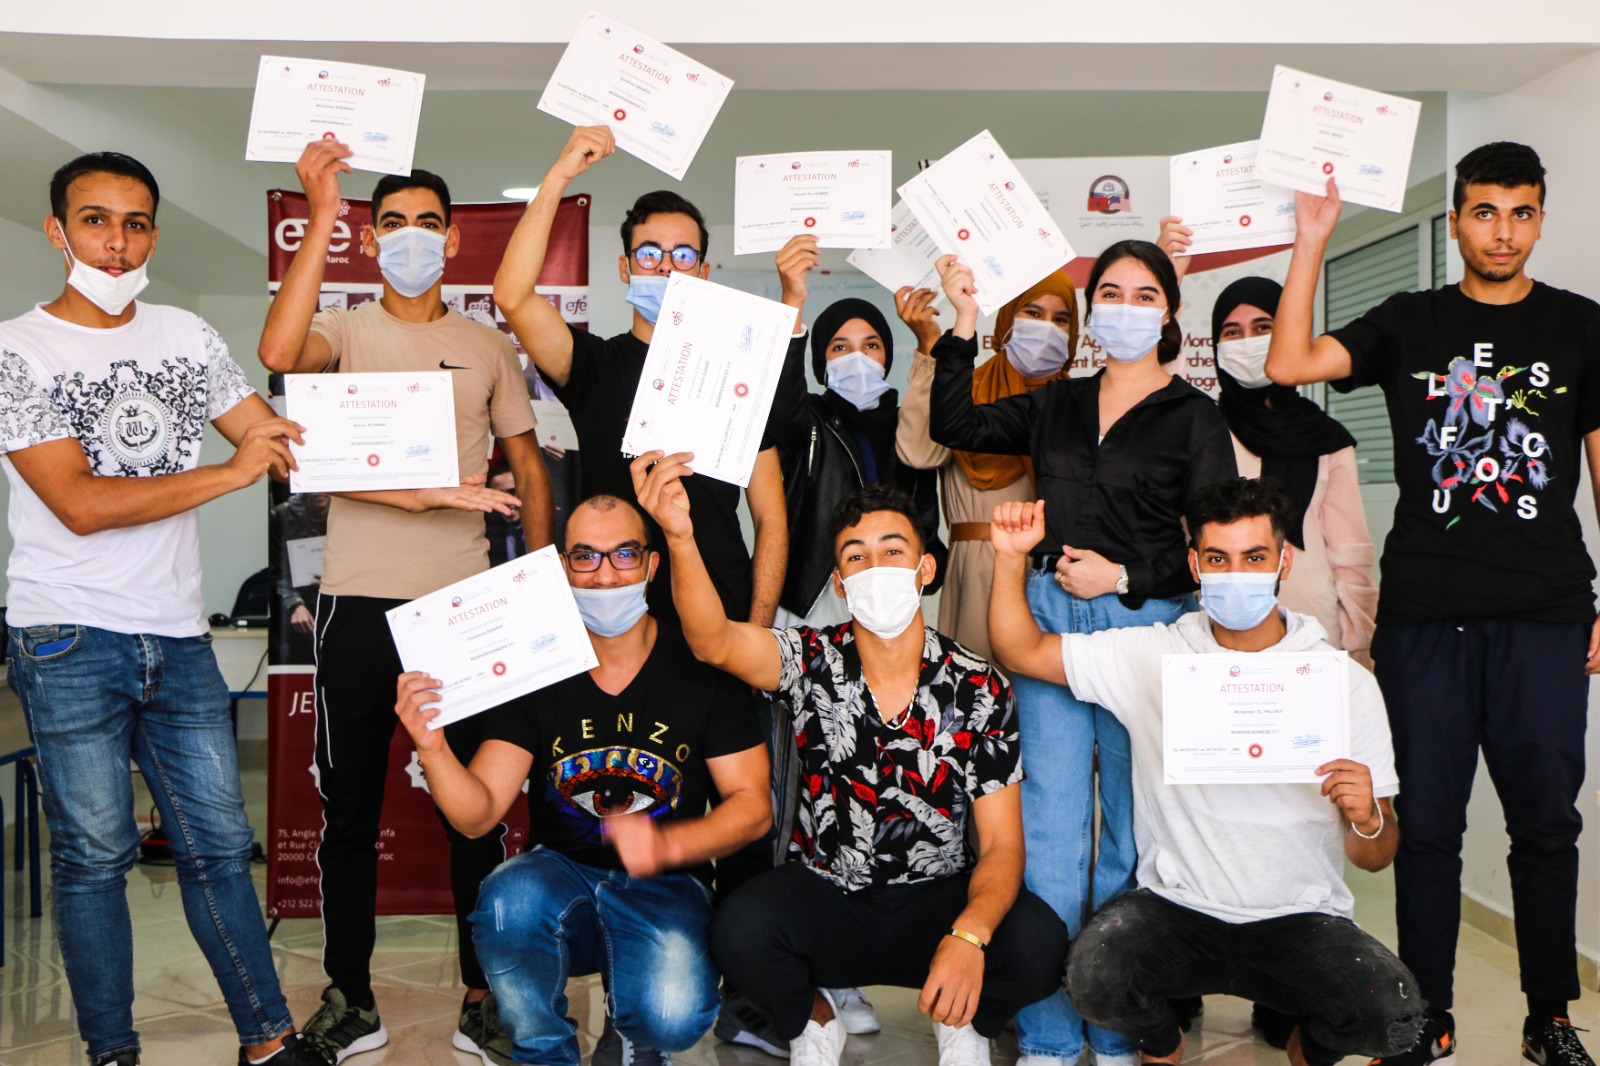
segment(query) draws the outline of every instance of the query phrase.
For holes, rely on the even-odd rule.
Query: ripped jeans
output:
[[[473,941],[497,1004],[501,1023],[511,1040],[513,1061],[551,1066],[580,1066],[577,1024],[567,1016],[567,978],[600,972],[610,996],[608,1011],[618,1032],[639,1045],[670,1052],[687,1050],[711,1027],[717,1015],[719,976],[709,952],[711,893],[692,875],[678,872],[647,879],[589,866],[542,847],[510,858],[484,880],[472,919]]]

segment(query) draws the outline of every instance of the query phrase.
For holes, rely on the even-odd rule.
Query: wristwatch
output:
[[[1120,565],[1119,568],[1120,575],[1115,586],[1115,592],[1120,595],[1127,595],[1130,591],[1130,583],[1128,571],[1126,565]]]

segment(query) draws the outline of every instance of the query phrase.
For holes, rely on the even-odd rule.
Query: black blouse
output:
[[[1123,602],[1134,608],[1147,599],[1180,597],[1196,589],[1187,564],[1187,545],[1181,519],[1195,490],[1238,475],[1230,434],[1214,402],[1179,376],[1141,400],[1114,424],[1100,443],[1098,398],[1103,371],[1091,377],[1062,380],[982,406],[972,400],[972,374],[977,340],[956,338],[948,331],[933,347],[936,369],[932,398],[930,433],[936,443],[959,450],[1030,456],[1034,465],[1037,490],[1046,503],[1047,534],[1040,551],[1058,553],[1062,544],[1093,550],[1128,569],[1130,591]]]

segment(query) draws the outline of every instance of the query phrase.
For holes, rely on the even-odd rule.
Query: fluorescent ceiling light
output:
[[[532,200],[538,192],[539,186],[530,187],[511,187],[503,190],[502,194],[505,198],[515,200]]]

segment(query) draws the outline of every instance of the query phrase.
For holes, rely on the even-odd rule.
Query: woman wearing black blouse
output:
[[[978,315],[971,272],[951,255],[938,262],[943,286],[957,313],[954,327],[933,347],[937,368],[932,398],[931,437],[952,449],[1030,456],[1046,511],[1047,533],[1026,588],[1035,619],[1049,632],[1083,632],[1172,621],[1195,606],[1181,517],[1194,490],[1237,474],[1231,440],[1215,403],[1165,368],[1181,350],[1178,281],[1170,260],[1155,244],[1125,240],[1104,251],[1089,274],[1087,327],[1107,357],[1107,366],[1094,376],[1064,380],[984,406],[973,404],[971,385]],[[1076,699],[1064,686],[1015,678],[1025,777],[1022,794],[1029,888],[1052,905],[1075,937],[1087,913],[1133,885],[1135,860],[1128,733],[1107,710]],[[1076,1061],[1085,1043],[1086,1026],[1062,991],[1017,1015],[1020,1066],[1051,1066],[1050,1060]],[[1119,1034],[1088,1025],[1086,1038],[1101,1063],[1138,1060],[1138,1050]],[[1102,825],[1091,893],[1092,770],[1097,749]]]

